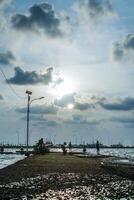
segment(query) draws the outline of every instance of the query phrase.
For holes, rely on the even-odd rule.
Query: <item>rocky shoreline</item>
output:
[[[74,200],[77,199],[82,199],[86,200],[90,199],[94,200],[99,199],[120,199],[124,198],[129,199],[134,199],[134,182],[121,177],[115,175],[111,176],[107,175],[95,176],[96,175],[85,174],[65,173],[61,174],[57,173],[52,173],[54,174],[50,174],[39,176],[32,178],[23,179],[18,182],[14,182],[4,185],[0,185],[0,200],[8,199],[12,199],[16,200],[23,199],[21,200],[30,199],[36,199],[40,200],[42,199],[47,200],[53,199],[57,200],[70,199]]]
[[[43,200],[68,200],[66,199],[75,200],[98,200],[96,199],[110,200],[123,199],[130,200],[134,199],[134,181],[129,177],[118,176],[111,171],[107,171],[107,170],[100,167],[102,160],[98,158],[92,159],[79,158],[72,156],[63,156],[60,154],[50,154],[42,156],[35,156],[27,158],[12,165],[4,169],[0,170],[0,200],[28,200],[32,199],[37,200],[45,199]]]

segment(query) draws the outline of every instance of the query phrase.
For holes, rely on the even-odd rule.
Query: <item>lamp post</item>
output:
[[[28,150],[29,142],[29,118],[30,106],[32,102],[36,100],[40,100],[44,98],[45,97],[42,97],[34,99],[31,100],[31,98],[32,92],[27,90],[26,93],[28,95],[27,108],[27,144],[26,142],[27,147],[26,151],[26,155],[29,156]]]

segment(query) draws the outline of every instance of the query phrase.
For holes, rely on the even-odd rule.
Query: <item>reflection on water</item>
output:
[[[4,154],[0,154],[0,169],[5,167],[18,161],[24,158],[26,156],[22,155],[10,154],[8,155]]]
[[[122,149],[118,149],[110,148],[112,149],[108,148],[102,148],[101,150],[100,148],[100,153],[104,155],[110,155],[122,157],[127,158],[134,159],[134,149],[125,149],[127,148]],[[87,153],[96,154],[96,149],[92,148],[87,148]],[[72,147],[72,152],[83,152],[83,149],[78,148],[74,148],[74,150]],[[55,148],[57,149],[51,149],[52,153],[53,151],[56,152],[54,151],[58,152],[62,152],[63,151],[59,148]],[[67,150],[69,151],[68,148]]]
[[[134,149],[108,149],[102,148],[100,152],[101,154],[106,155],[118,156],[123,158],[127,158],[132,162],[134,162]],[[6,154],[0,154],[0,168],[2,168],[14,163],[24,158],[25,157],[24,155],[14,154],[4,155]],[[96,154],[96,149],[93,149],[87,148],[87,153]],[[61,152],[63,151],[59,148],[54,148],[49,150],[52,152]],[[14,149],[16,148],[12,149],[4,149],[5,152],[14,152],[18,151],[18,149]],[[72,149],[72,152],[81,152],[84,150],[77,148],[78,149],[74,148],[76,149]],[[69,151],[68,148],[67,151]]]

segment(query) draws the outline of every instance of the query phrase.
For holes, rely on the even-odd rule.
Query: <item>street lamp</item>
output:
[[[36,98],[31,100],[31,98],[32,92],[27,90],[26,93],[28,95],[27,108],[27,146],[26,155],[29,156],[28,150],[29,142],[29,118],[30,106],[32,102],[36,100],[40,100],[44,98],[45,97]]]

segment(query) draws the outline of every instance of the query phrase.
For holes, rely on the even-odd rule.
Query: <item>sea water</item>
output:
[[[108,155],[117,156],[123,158],[127,158],[128,160],[129,161],[134,162],[134,149],[130,149],[124,148],[120,149],[108,148],[109,149],[105,148],[101,148],[103,149],[100,149],[100,153],[104,155]],[[25,156],[24,155],[16,154],[0,154],[0,169],[12,164],[16,162],[25,158]],[[93,149],[87,148],[87,153],[96,154],[96,149]],[[61,152],[63,151],[59,148],[54,149],[56,148],[52,149],[50,149],[51,152],[55,151],[57,152]],[[76,148],[78,149],[74,148],[76,149],[72,149],[72,152],[82,152],[82,149]],[[8,151],[8,152],[10,151],[15,153],[17,149],[6,149],[3,151]]]
[[[24,155],[14,154],[0,154],[0,169],[12,164],[20,160],[24,159],[25,156]]]
[[[109,155],[119,157],[128,159],[128,161],[134,162],[134,149],[132,148],[117,148],[119,149],[115,148],[101,148],[100,150],[100,154],[105,155]],[[94,148],[87,148],[86,150],[87,154],[96,154],[96,149]],[[75,148],[73,149],[72,147],[72,152],[78,152],[82,153],[83,151],[83,149],[81,148]],[[63,151],[59,148],[55,148],[57,149],[51,149],[51,151],[54,151],[61,152]],[[68,149],[67,150],[68,152]]]

